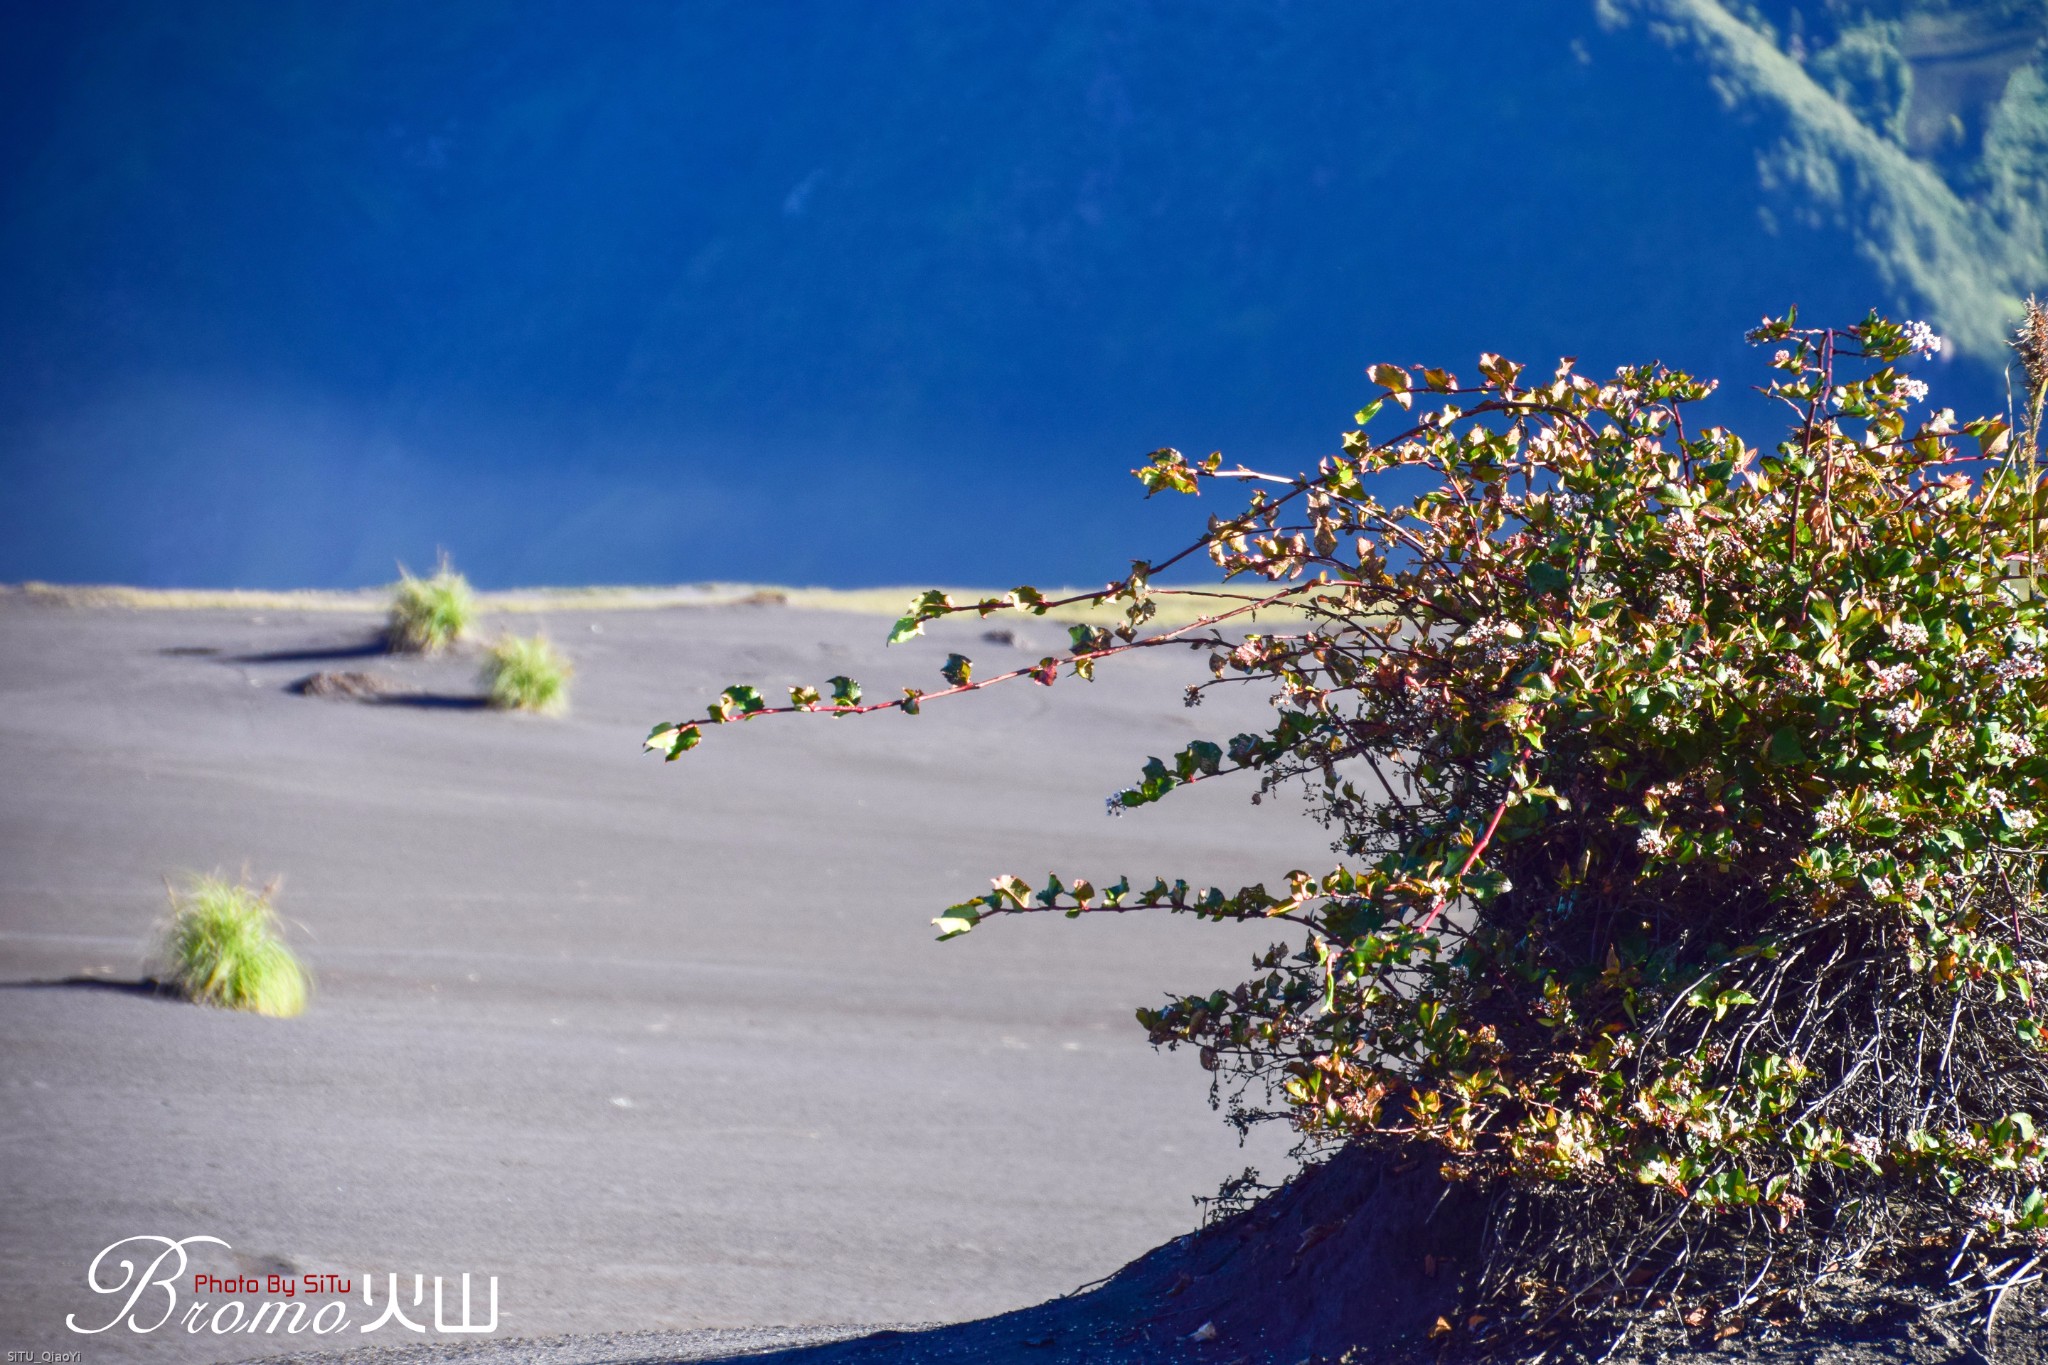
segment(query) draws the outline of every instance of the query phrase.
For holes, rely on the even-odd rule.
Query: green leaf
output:
[[[1523,368],[1520,364],[1506,360],[1494,353],[1482,353],[1479,359],[1479,368],[1484,376],[1498,386],[1504,388],[1511,386]]]
[[[814,687],[793,685],[788,688],[791,705],[802,708],[814,707],[820,700],[820,693]]]
[[[945,913],[933,919],[932,923],[939,931],[938,937],[941,942],[968,933],[977,925],[981,916],[979,902],[970,901],[950,908]]]
[[[1027,883],[1015,875],[1007,874],[992,879],[992,885],[997,896],[1010,901],[1018,908],[1025,908],[1029,903],[1032,893]]]
[[[1199,475],[1176,448],[1163,448],[1149,453],[1146,465],[1131,472],[1146,486],[1148,498],[1161,491],[1172,491],[1193,495],[1199,492]]]
[[[711,706],[711,711],[717,720],[731,720],[734,711],[744,716],[750,716],[759,710],[768,710],[768,702],[764,702],[759,690],[742,685],[735,688],[727,688]]]
[[[1780,728],[1773,733],[1766,749],[1766,759],[1783,767],[1808,762],[1808,756],[1801,746],[1797,733],[1789,726]]]
[[[897,620],[885,642],[889,645],[898,644],[923,633],[924,624],[952,610],[954,604],[949,596],[937,590],[927,590],[911,603],[905,615]]]
[[[1992,458],[2004,454],[2009,445],[2011,433],[2009,423],[1997,418],[1981,418],[1966,424],[1962,429],[1978,441],[1982,458]]]
[[[1757,1003],[1754,997],[1738,988],[1723,991],[1716,994],[1712,1002],[1714,1017],[1717,1022],[1721,1021],[1733,1008]]]
[[[702,737],[701,729],[694,723],[657,725],[644,743],[643,751],[664,752],[665,761],[673,761],[683,753],[697,746]]]
[[[1073,625],[1068,628],[1072,648],[1078,652],[1099,652],[1110,648],[1114,642],[1112,632],[1105,628],[1082,625]]]
[[[1369,380],[1389,390],[1388,395],[1405,410],[1412,408],[1412,379],[1406,370],[1394,365],[1381,363],[1368,366],[1366,373]]]
[[[969,684],[972,674],[972,661],[965,656],[953,652],[947,658],[941,669],[942,675],[952,687],[965,687]]]

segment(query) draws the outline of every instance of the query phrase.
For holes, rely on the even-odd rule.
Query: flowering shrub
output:
[[[1313,1141],[1432,1153],[1448,1177],[1494,1191],[1493,1258],[1473,1280],[1480,1296],[1566,1306],[1726,1282],[1731,1250],[1785,1276],[1851,1266],[1904,1246],[2048,1242],[2042,1166],[2048,1106],[2041,985],[2048,974],[2039,801],[2048,768],[2048,604],[2035,584],[2043,503],[2035,462],[2000,419],[1958,422],[1905,367],[1940,339],[1875,317],[1839,331],[1768,319],[1751,337],[1772,351],[1767,392],[1791,414],[1790,436],[1768,452],[1690,416],[1714,385],[1652,365],[1600,380],[1481,356],[1476,383],[1437,369],[1370,368],[1380,394],[1316,472],[1285,479],[1157,451],[1137,474],[1153,493],[1249,482],[1249,505],[1193,546],[1232,579],[1260,585],[1190,627],[1148,630],[1164,560],[1078,601],[1124,605],[1120,628],[1073,627],[1071,652],[986,680],[955,654],[940,689],[872,703],[844,677],[773,708],[751,687],[730,688],[711,708],[714,723],[776,711],[907,710],[1019,676],[1047,684],[1134,648],[1193,647],[1207,659],[1186,700],[1244,681],[1275,689],[1272,725],[1151,760],[1110,806],[1120,812],[1227,773],[1308,786],[1342,864],[1239,890],[1006,876],[936,920],[945,937],[1006,914],[1159,908],[1219,920],[1269,919],[1293,931],[1240,985],[1138,1012],[1154,1043],[1196,1048],[1204,1066],[1236,1080],[1242,1118],[1281,1113]],[[1023,589],[974,603],[927,593],[895,628],[898,640],[951,613],[1049,612],[1070,604]],[[1408,502],[1381,501],[1376,475],[1420,470],[1429,486]],[[700,723],[658,726],[648,745],[674,758],[701,740]],[[1280,605],[1292,609],[1285,629],[1241,629]],[[2029,355],[2034,414],[2048,365]]]

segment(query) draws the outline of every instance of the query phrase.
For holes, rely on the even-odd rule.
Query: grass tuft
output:
[[[387,647],[394,652],[435,653],[457,640],[468,630],[476,614],[476,596],[465,578],[454,570],[445,554],[431,578],[415,577],[401,567],[401,578],[393,590],[387,629]]]
[[[492,707],[548,713],[560,711],[567,706],[567,685],[574,668],[542,634],[529,637],[505,636],[491,647],[482,675]]]
[[[193,1002],[287,1018],[303,1012],[308,992],[308,976],[282,939],[272,902],[275,884],[258,890],[244,882],[231,883],[218,876],[198,876],[184,890],[171,892],[172,909],[158,950],[164,982]]]

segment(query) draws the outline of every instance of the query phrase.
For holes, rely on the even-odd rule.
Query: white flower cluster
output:
[[[1921,321],[1909,321],[1904,326],[1904,339],[1913,350],[1930,355],[1937,354],[1942,350],[1944,343],[1943,338],[1936,334],[1928,323]]]
[[[1874,1162],[1884,1149],[1878,1138],[1864,1134],[1855,1134],[1850,1137],[1847,1144],[1852,1151],[1865,1160]]]
[[[1746,530],[1769,530],[1775,528],[1789,513],[1789,501],[1784,494],[1773,493],[1768,496],[1751,501],[1737,516],[1738,523]]]
[[[2007,808],[2001,811],[2005,824],[2016,833],[2025,834],[2031,831],[2038,822],[2038,818],[2030,811]]]
[[[1888,696],[1896,693],[1917,681],[1917,671],[1914,665],[1906,662],[1882,667],[1873,666],[1875,686],[1879,695]]]
[[[1125,813],[1126,808],[1122,799],[1124,792],[1119,792],[1106,797],[1106,814],[1113,818],[1121,818]]]
[[[1816,695],[1823,690],[1824,678],[1804,659],[1794,656],[1786,661],[1787,680],[1792,691],[1800,695]]]
[[[1647,828],[1639,833],[1637,844],[1638,850],[1651,857],[1661,856],[1670,850],[1672,839],[1662,828]]]
[[[1900,621],[1889,624],[1886,629],[1889,637],[1899,647],[1918,651],[1927,648],[1930,639],[1929,634],[1925,627],[1917,623]]]
[[[1480,621],[1468,629],[1462,638],[1462,644],[1475,650],[1485,660],[1492,663],[1510,662],[1526,655],[1531,647],[1525,639],[1523,629],[1517,624],[1506,619],[1488,618]]]
[[[1849,815],[1848,803],[1841,794],[1836,794],[1829,797],[1815,813],[1816,831],[1823,834],[1832,832],[1844,826],[1847,822]]]
[[[1899,733],[1910,731],[1918,724],[1923,712],[1922,707],[1912,702],[1908,701],[1899,703],[1881,712],[1880,717],[1889,729]]]
[[[1993,745],[1997,757],[2008,762],[2016,762],[2034,756],[2036,746],[2028,736],[2010,731],[2000,731],[1994,739]]]
[[[1654,620],[1660,624],[1680,624],[1689,620],[1693,614],[1693,603],[1681,595],[1666,593],[1661,596]]]
[[[1484,645],[1502,638],[1517,639],[1521,637],[1522,631],[1516,623],[1498,618],[1486,618],[1467,629],[1465,640],[1469,644]]]
[[[1591,509],[1593,501],[1590,495],[1566,488],[1559,488],[1552,491],[1547,495],[1554,510],[1561,517],[1570,518],[1583,515]]]
[[[1815,812],[1816,833],[1824,835],[1843,828],[1849,824],[1853,809],[1859,804],[1852,793],[1834,793]],[[1864,795],[1860,803],[1862,813],[1882,819],[1897,819],[1901,812],[1896,798],[1890,791],[1876,791]]]
[[[1916,378],[1904,378],[1897,383],[1895,391],[1909,403],[1916,403],[1926,400],[1930,387],[1923,381]]]
[[[2001,685],[2007,685],[2014,681],[2039,677],[2044,673],[2043,663],[2038,655],[2030,651],[2016,653],[2000,662],[1991,670],[1993,678]]]

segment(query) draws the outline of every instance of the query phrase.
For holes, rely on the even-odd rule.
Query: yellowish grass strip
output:
[[[741,583],[707,583],[667,586],[539,587],[477,592],[477,605],[482,613],[533,613],[553,611],[618,611],[747,605],[773,605],[894,618],[925,590],[924,586],[856,589],[803,588]],[[356,590],[246,590],[154,589],[112,585],[61,585],[29,582],[0,586],[0,598],[73,609],[269,611],[384,614],[391,598],[389,586]],[[1182,625],[1228,607],[1226,597],[1247,598],[1256,594],[1235,587],[1205,591],[1205,596],[1159,596],[1155,624]],[[1122,617],[1122,606],[1106,604],[1095,608],[1064,607],[1049,614],[1052,619],[1110,625]],[[1006,589],[955,588],[947,590],[957,603],[1001,596]],[[1292,619],[1298,614],[1281,608],[1260,613],[1276,619]],[[1082,589],[1045,589],[1049,598],[1072,596]],[[991,621],[1015,621],[1023,614],[1004,611]]]

